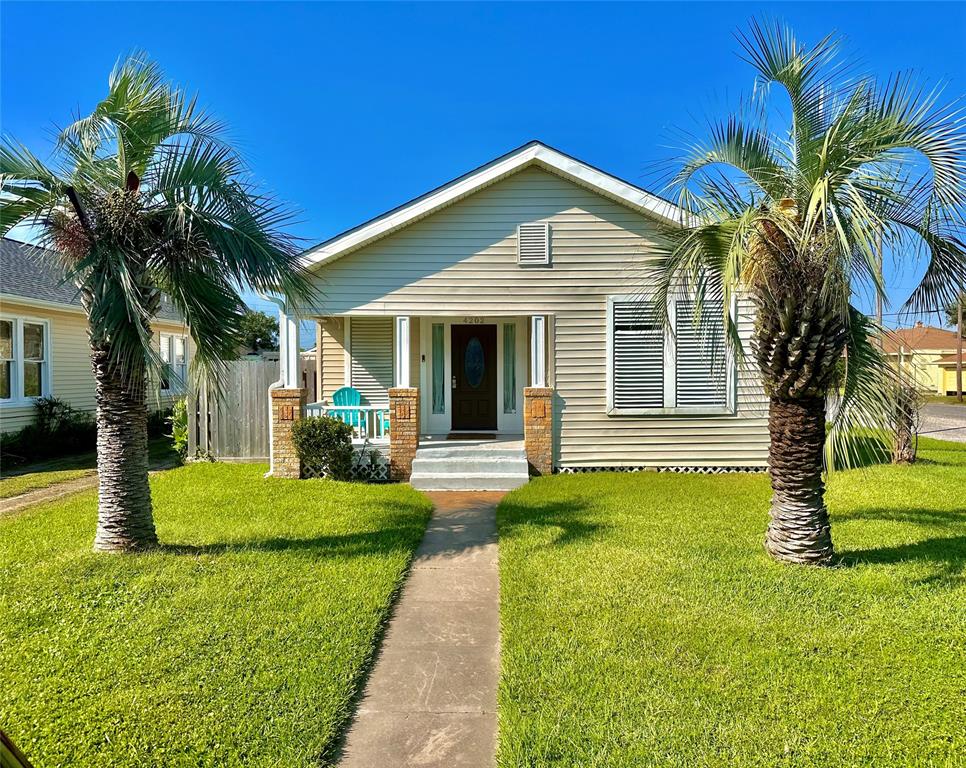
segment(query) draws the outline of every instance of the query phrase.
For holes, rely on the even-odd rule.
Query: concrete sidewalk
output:
[[[496,696],[499,672],[499,592],[495,508],[503,493],[461,492],[436,492],[427,494],[435,505],[434,513],[392,617],[355,718],[347,736],[340,765],[346,768],[486,768],[495,764],[496,732]]]

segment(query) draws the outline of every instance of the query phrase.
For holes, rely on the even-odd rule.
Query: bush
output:
[[[67,455],[92,451],[96,448],[96,426],[92,415],[76,410],[64,401],[51,397],[37,399],[35,406],[35,418],[33,423],[17,432],[0,435],[0,450],[5,464],[18,464],[54,458]]]
[[[170,415],[167,420],[171,427],[171,433],[170,437],[173,439],[174,447],[182,462],[186,459],[188,451],[188,416],[187,403],[184,398],[175,402],[174,406]]]
[[[337,480],[350,480],[353,458],[352,438],[353,434],[352,428],[337,418],[326,416],[304,418],[296,422],[293,427],[293,440],[298,454],[303,466],[308,467],[326,477]]]
[[[163,436],[168,436],[167,429],[174,409],[161,409],[151,412],[148,417],[147,430],[149,438],[155,438]]]

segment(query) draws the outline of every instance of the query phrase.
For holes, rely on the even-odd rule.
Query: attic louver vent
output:
[[[520,224],[518,228],[518,263],[525,266],[536,265],[548,265],[550,261],[550,234],[549,223],[543,222]]]

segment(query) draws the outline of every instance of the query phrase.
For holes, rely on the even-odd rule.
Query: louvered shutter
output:
[[[550,235],[549,224],[545,222],[530,223],[520,224],[518,228],[518,264],[523,265],[547,265],[550,261]]]
[[[723,406],[727,405],[726,386],[726,351],[723,332],[722,304],[710,302],[702,307],[700,326],[694,323],[695,304],[691,301],[678,300],[675,304],[675,373],[676,403],[677,407]]]
[[[661,408],[664,404],[664,332],[652,305],[640,302],[614,302],[613,307],[613,406],[617,409],[634,409]]]
[[[364,404],[383,404],[388,402],[388,388],[392,386],[393,376],[393,339],[392,318],[374,317],[351,317],[350,326],[351,386],[360,391]]]

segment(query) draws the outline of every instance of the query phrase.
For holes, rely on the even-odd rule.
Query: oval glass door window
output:
[[[485,368],[484,352],[483,347],[478,337],[473,336],[467,344],[464,359],[464,372],[467,383],[472,388],[478,388],[482,382],[484,374]]]

